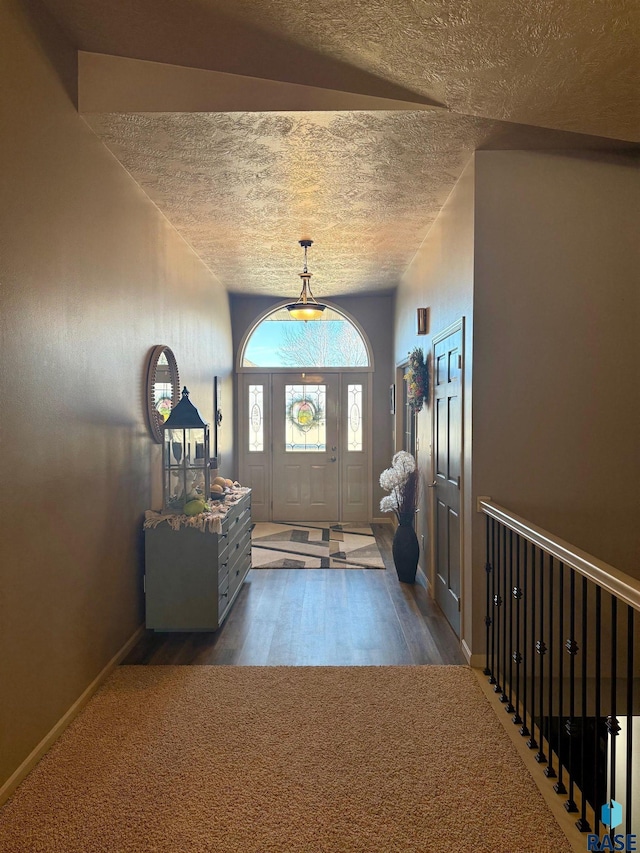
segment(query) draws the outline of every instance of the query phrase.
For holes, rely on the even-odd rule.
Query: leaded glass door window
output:
[[[326,384],[285,384],[284,400],[285,404],[285,452],[314,452],[321,453],[326,452],[326,439],[327,425],[326,418],[327,388]]]

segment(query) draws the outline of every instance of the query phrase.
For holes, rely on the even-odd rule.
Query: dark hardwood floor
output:
[[[441,612],[421,584],[407,585],[398,583],[391,554],[392,530],[388,524],[373,524],[373,528],[387,570],[291,569],[252,570],[223,626],[214,633],[155,633],[148,630],[122,663],[129,665],[388,665],[465,664],[458,642]]]

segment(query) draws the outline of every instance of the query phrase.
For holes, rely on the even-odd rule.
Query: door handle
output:
[[[337,450],[337,446],[332,446],[331,449],[332,451],[336,451]]]
[[[335,462],[336,460],[336,456],[332,456],[330,459],[331,462]]]
[[[438,485],[437,480],[433,480],[433,482],[428,484],[427,487],[430,488],[434,488]]]

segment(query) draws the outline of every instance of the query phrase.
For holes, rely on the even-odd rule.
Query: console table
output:
[[[251,492],[246,488],[241,495],[222,507],[212,523],[202,529],[176,523],[176,517],[154,518],[152,527],[145,521],[145,581],[146,627],[158,631],[214,631],[219,627],[227,615],[251,566]]]

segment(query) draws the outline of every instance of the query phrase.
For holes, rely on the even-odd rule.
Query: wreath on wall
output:
[[[408,402],[411,409],[415,414],[422,410],[424,402],[428,400],[429,394],[429,376],[428,367],[424,359],[424,355],[421,348],[417,347],[409,353],[409,363],[404,378],[408,385]]]

